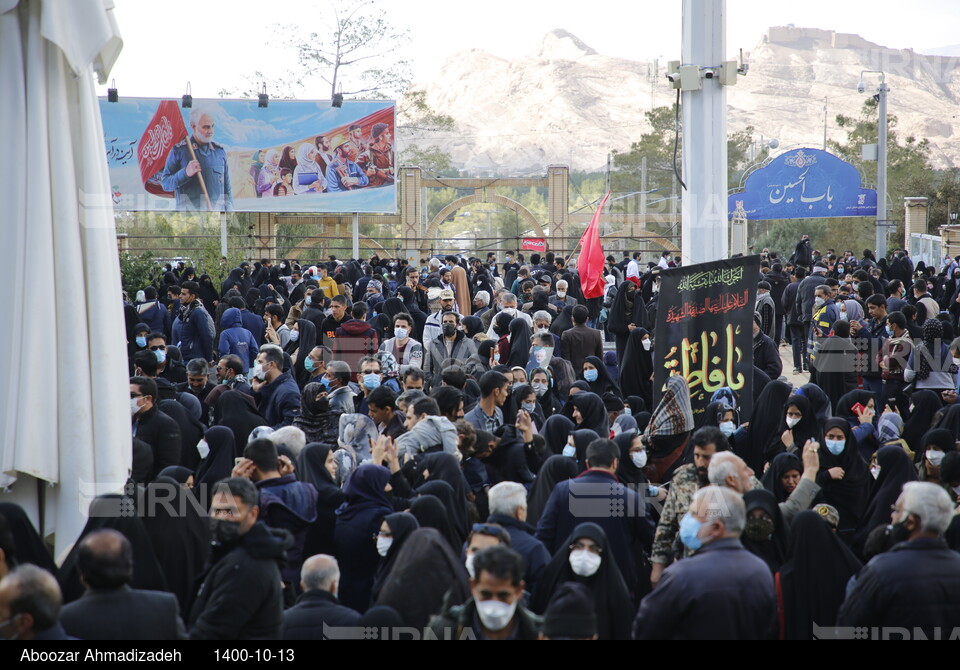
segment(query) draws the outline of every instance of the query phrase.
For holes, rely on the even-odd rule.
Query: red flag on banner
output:
[[[163,170],[169,152],[172,147],[186,138],[188,134],[177,102],[172,100],[161,101],[156,112],[142,136],[138,145],[138,160],[142,180],[147,191],[156,195],[174,196],[163,190],[155,176]]]
[[[611,193],[607,192],[597,209],[589,225],[580,239],[581,250],[578,263],[578,270],[583,296],[588,299],[602,296],[605,288],[605,280],[602,272],[605,262],[605,258],[601,243],[599,231],[599,224],[601,213]]]

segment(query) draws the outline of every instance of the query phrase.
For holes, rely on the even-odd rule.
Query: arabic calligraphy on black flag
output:
[[[728,387],[738,399],[741,417],[749,417],[752,409],[753,365],[753,346],[752,327],[760,260],[759,256],[735,258],[662,271],[656,329],[654,369],[654,391],[658,402],[668,376],[681,373],[688,382],[694,416],[702,413],[718,391]]]

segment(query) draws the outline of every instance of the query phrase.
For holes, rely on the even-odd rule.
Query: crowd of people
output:
[[[645,263],[640,252],[607,257],[605,295],[586,300],[574,259],[549,254],[403,259],[244,262],[220,282],[181,263],[160,268],[153,282],[124,300],[130,374],[132,471],[126,491],[94,499],[86,528],[59,567],[20,507],[0,503],[0,637],[23,639],[363,639],[365,630],[413,630],[438,639],[812,639],[887,627],[946,639],[960,620],[960,526],[954,519],[960,488],[958,369],[960,362],[960,265],[948,257],[939,268],[914,266],[904,249],[887,259],[815,250],[805,235],[789,257],[763,250],[754,318],[754,399],[748,416],[732,389],[717,390],[705,411],[694,413],[686,380],[677,374],[653,392],[659,273],[680,263],[668,253]],[[809,371],[809,382],[795,388],[782,374],[781,345],[796,374]]]

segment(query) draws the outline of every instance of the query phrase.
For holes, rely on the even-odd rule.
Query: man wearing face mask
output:
[[[68,636],[59,622],[59,617],[62,604],[62,595],[56,579],[48,572],[34,565],[24,564],[0,580],[0,639],[25,641],[42,640],[65,640],[76,639]]]
[[[567,306],[575,306],[578,304],[575,298],[569,295],[568,291],[569,283],[565,280],[561,279],[556,284],[556,292],[550,298],[550,303],[557,308],[558,312],[562,311]]]
[[[131,377],[130,382],[130,403],[132,419],[132,435],[149,445],[153,454],[153,466],[150,480],[155,479],[164,467],[180,465],[181,459],[181,430],[176,421],[159,410],[156,404],[158,392],[156,383],[151,379],[144,377]]]
[[[743,547],[739,538],[745,526],[746,512],[741,495],[728,488],[708,486],[696,492],[688,511],[680,522],[680,538],[693,555],[667,568],[657,588],[644,598],[634,621],[634,638],[638,640],[654,639],[669,640],[715,639],[737,640],[770,639],[776,629],[777,603],[773,577],[766,564]]]
[[[210,520],[213,542],[209,568],[196,594],[188,619],[189,639],[246,640],[279,639],[281,633],[283,605],[279,564],[292,541],[288,532],[278,529],[270,529],[260,521],[259,492],[252,482],[243,478],[229,478],[215,483],[210,506]]]
[[[476,576],[470,580],[472,598],[461,605],[445,604],[444,611],[430,621],[429,627],[437,639],[536,640],[543,621],[520,604],[524,589],[523,574],[523,561],[519,554],[506,546],[493,546],[477,552],[474,558],[474,569]],[[472,637],[464,634],[468,628],[473,633]]]
[[[382,380],[382,367],[380,362],[376,357],[369,356],[362,358],[359,362],[359,373],[358,378],[361,394],[354,399],[357,413],[368,414],[368,399],[373,391],[380,387]]]
[[[839,309],[833,297],[833,291],[829,285],[821,284],[816,287],[814,301],[812,309],[810,327],[807,350],[811,372],[811,380],[816,380],[816,364],[817,356],[822,346],[822,341],[829,336],[834,324],[839,318]]]
[[[894,545],[888,552],[875,556],[857,576],[856,583],[838,612],[837,626],[902,627],[914,633],[918,640],[920,630],[930,639],[940,639],[937,634],[953,630],[960,619],[960,555],[948,548],[943,538],[953,516],[953,504],[948,495],[940,486],[927,482],[907,482],[891,513],[890,535]]]
[[[512,293],[503,293],[500,297],[500,309],[491,318],[487,333],[488,337],[495,340],[500,336],[494,332],[494,322],[497,314],[504,313],[508,314],[513,318],[518,318],[523,319],[532,330],[533,328],[533,321],[530,315],[518,309],[518,303],[516,295]]]
[[[167,356],[167,340],[165,334],[158,332],[153,332],[147,336],[147,349],[153,353],[157,360],[157,376],[166,380],[173,384],[182,383],[186,381],[186,374],[185,367],[182,363]]]
[[[282,370],[284,361],[283,352],[278,346],[267,344],[261,347],[250,377],[250,383],[261,414],[272,428],[277,429],[291,424],[300,411],[300,391],[291,374]]]
[[[252,396],[252,390],[244,374],[245,366],[239,357],[232,355],[227,355],[221,357],[217,365],[216,371],[218,382],[232,390],[237,390]]]
[[[442,314],[441,331],[441,337],[433,340],[425,353],[423,370],[432,387],[436,389],[441,383],[442,362],[446,360],[453,359],[464,361],[477,354],[476,344],[459,329],[460,321],[460,314],[451,311]]]

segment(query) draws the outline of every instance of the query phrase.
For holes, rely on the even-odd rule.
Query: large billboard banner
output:
[[[329,101],[299,101],[271,100],[267,108],[259,108],[257,100],[194,99],[192,108],[181,108],[179,100],[131,98],[112,103],[101,97],[100,103],[114,203],[118,209],[137,211],[236,211],[396,213],[394,132],[396,112],[392,101],[349,101],[340,108],[331,107]]]
[[[753,366],[753,323],[760,258],[756,255],[664,270],[660,273],[661,283],[657,313],[654,372],[654,396],[658,404],[668,376],[682,374],[687,379],[694,416],[701,414],[717,391],[725,387],[731,389],[738,399],[741,417],[749,417],[752,410]]]

